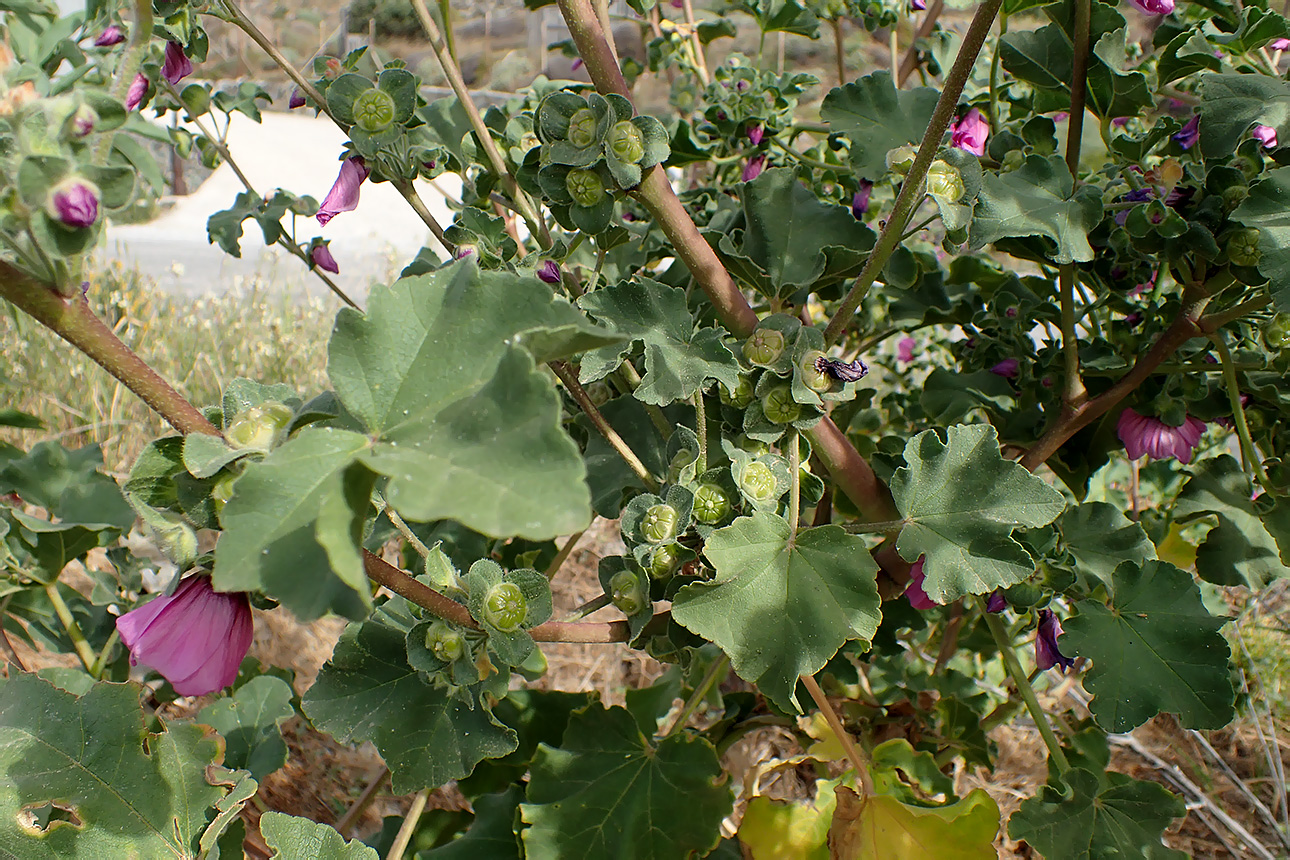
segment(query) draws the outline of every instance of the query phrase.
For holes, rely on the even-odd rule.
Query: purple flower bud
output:
[[[1046,376],[1041,379],[1041,385],[1045,388],[1050,388],[1054,385],[1052,377]]]
[[[554,260],[547,260],[537,269],[537,277],[545,283],[553,285],[561,283],[561,274],[559,266]]]
[[[1070,115],[1068,111],[1057,111],[1052,114],[1052,119],[1054,123],[1060,123],[1068,120]]]
[[[141,72],[136,75],[128,90],[125,105],[127,111],[132,111],[138,107],[147,93],[149,82],[148,78]]]
[[[1143,318],[1142,314],[1138,312],[1134,312],[1125,316],[1123,323],[1130,328],[1134,328],[1142,322]]]
[[[744,92],[749,88],[749,84],[747,80],[740,79],[736,84],[736,88],[737,92]]]
[[[824,374],[835,380],[845,382],[856,382],[868,375],[868,368],[864,361],[858,358],[850,362],[846,362],[838,359],[821,356],[815,360],[815,370]]]
[[[1020,368],[1019,360],[1015,358],[1007,358],[993,366],[990,370],[991,373],[1010,379],[1018,376]]]
[[[1178,143],[1184,150],[1189,149],[1198,141],[1199,135],[1199,116],[1196,115],[1178,132],[1172,135],[1172,139]],[[1172,2],[1169,7],[1172,9]]]
[[[1252,131],[1252,137],[1256,140],[1260,142],[1265,149],[1275,149],[1278,145],[1277,133],[1274,128],[1264,125],[1256,124]]]
[[[1278,38],[1273,40],[1269,44],[1269,48],[1275,51],[1284,51],[1290,48],[1290,38]]]
[[[339,268],[326,243],[322,243],[313,246],[310,253],[313,264],[318,268],[335,274],[339,274]]]
[[[914,361],[914,349],[917,345],[917,340],[907,336],[898,341],[897,352],[897,361],[904,363],[908,363]]]
[[[65,127],[66,134],[70,137],[78,139],[83,138],[93,132],[98,117],[95,111],[87,105],[82,105],[69,118]]]
[[[96,38],[93,43],[95,47],[110,47],[124,42],[126,38],[122,28],[114,24],[104,29]]]
[[[861,220],[863,215],[866,213],[872,193],[873,183],[868,180],[860,179],[858,189],[853,196],[852,205],[852,211],[853,215],[856,219]]]
[[[1035,642],[1036,664],[1042,671],[1059,665],[1063,670],[1069,669],[1075,661],[1063,655],[1059,650],[1057,639],[1064,633],[1056,616],[1051,610],[1043,609],[1039,611],[1039,622]]]
[[[927,595],[923,587],[925,577],[924,570],[924,557],[920,557],[910,568],[911,579],[904,593],[910,603],[915,609],[924,610],[935,608],[937,604]]]
[[[1155,189],[1148,187],[1145,187],[1131,190],[1120,198],[1125,202],[1146,202],[1154,198],[1155,194]]]
[[[143,664],[153,668],[166,678],[181,696],[203,695],[229,686],[236,678],[239,667],[253,639],[253,622],[249,600],[245,592],[221,593],[213,591],[209,577],[198,575],[183,580],[173,595],[158,597],[118,618],[115,627],[130,652],[131,665]]]
[[[573,61],[571,67],[571,71],[576,71],[584,65],[584,60],[580,57],[576,57]]]
[[[989,132],[989,124],[984,118],[979,109],[974,107],[960,119],[952,123],[950,129],[952,146],[969,152],[979,157],[984,156],[985,152],[985,145]]]
[[[1205,423],[1189,415],[1182,425],[1175,427],[1166,424],[1155,417],[1144,416],[1131,408],[1126,408],[1121,414],[1117,424],[1117,435],[1123,443],[1130,459],[1138,459],[1145,454],[1154,459],[1175,458],[1183,463],[1190,463],[1193,451],[1205,429]]]
[[[339,213],[354,210],[358,205],[360,194],[360,187],[370,173],[361,157],[354,156],[345,160],[331,189],[323,200],[315,217],[321,225],[325,225]]]
[[[987,601],[986,608],[987,612],[994,613],[998,613],[1003,611],[1007,608],[1008,604],[1003,592],[1001,589],[996,589],[989,597]]]
[[[1116,117],[1111,120],[1113,126],[1120,127],[1126,127],[1131,117]]]
[[[1010,307],[1005,310],[1005,316],[1009,319],[1015,319],[1019,314],[1019,310],[1015,307]]]
[[[477,250],[475,246],[471,245],[459,245],[454,253],[454,260],[460,260],[473,255],[477,255]]]
[[[926,9],[926,4],[925,0],[910,0],[910,6],[912,10],[918,11],[922,11]]]
[[[181,45],[173,41],[167,43],[162,70],[162,75],[172,86],[177,85],[179,81],[193,72],[193,66],[185,54]]]
[[[290,96],[288,105],[289,109],[296,109],[305,106],[306,100],[304,96],[298,88],[293,88]]]
[[[1174,0],[1132,0],[1133,4],[1147,14],[1156,15],[1166,15],[1172,12],[1175,8],[1175,4]]]
[[[748,182],[758,177],[764,169],[765,159],[765,154],[758,154],[749,159],[742,172],[742,182]]]
[[[747,128],[747,136],[750,142],[755,146],[760,144],[764,135],[764,129],[761,123],[754,123]]]
[[[51,216],[64,225],[73,228],[88,228],[97,221],[99,208],[98,191],[89,181],[71,178],[56,186],[50,194],[47,203],[47,210]]]

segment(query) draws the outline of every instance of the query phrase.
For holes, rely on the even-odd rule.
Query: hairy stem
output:
[[[898,244],[911,215],[924,194],[924,180],[957,107],[957,103],[987,34],[1003,0],[986,0],[977,9],[951,68],[912,166],[905,178],[882,233],[855,282],[842,301],[825,331],[825,344],[832,345],[839,340],[857,309]]]
[[[152,36],[154,18],[151,0],[135,0],[133,5],[134,21],[130,29],[129,40],[122,54],[110,92],[111,98],[124,104],[131,84],[137,75],[149,48]],[[110,153],[115,134],[101,134],[96,142],[93,152],[93,164],[104,165]]]
[[[844,22],[841,16],[836,16],[831,19],[831,27],[834,38],[834,55],[838,85],[843,86],[847,83],[844,29]],[[914,49],[911,44],[911,51]]]
[[[1057,767],[1060,773],[1066,773],[1071,768],[1028,679],[1017,658],[1013,646],[1001,621],[997,616],[984,610],[984,602],[982,601],[983,616],[994,639],[1007,671],[1016,686],[1031,717],[1039,731],[1051,759]]]
[[[44,590],[61,624],[71,641],[76,652],[87,672],[92,672],[96,661],[96,656],[89,644],[58,589],[58,583],[56,581],[45,585]]]
[[[563,361],[553,361],[548,364],[564,385],[571,396],[588,417],[596,428],[633,471],[650,492],[656,492],[659,485],[648,469],[617,432],[607,421],[579,383],[576,373]]]
[[[874,788],[869,771],[867,758],[855,744],[820,686],[812,675],[802,675],[801,680],[843,748],[852,766],[855,770],[862,798],[873,796]]]
[[[800,516],[800,439],[797,431],[793,429],[790,433],[789,453],[790,485],[790,494],[788,520],[790,527],[790,535],[788,546],[790,550],[795,546]]]
[[[709,83],[709,74],[703,45],[699,37],[693,7],[692,0],[683,0],[683,12],[688,26],[690,42],[694,58],[695,69],[703,86],[707,87]],[[612,33],[607,23],[601,23],[613,49]]]
[[[900,65],[896,80],[898,87],[902,86],[918,66],[918,53],[917,42],[921,39],[927,38],[935,28],[936,23],[944,8],[943,0],[933,0],[928,6],[924,16],[912,39]]]
[[[703,390],[696,390],[693,400],[696,412],[696,432],[698,447],[696,466],[696,475],[702,475],[707,469],[707,455],[708,441],[706,415]]]
[[[233,0],[220,0],[232,17],[232,22],[252,39],[291,79],[304,95],[313,101],[314,105],[340,127],[345,128],[331,112],[326,101],[309,80],[296,70],[275,45],[250,19]]]
[[[1079,341],[1076,330],[1074,303],[1075,282],[1078,276],[1074,263],[1061,265],[1059,272],[1060,320],[1063,359],[1064,367],[1063,400],[1066,407],[1072,410],[1078,407],[1086,398],[1086,390],[1081,375],[1079,349]]]
[[[1242,453],[1254,473],[1259,484],[1266,493],[1273,494],[1273,488],[1263,465],[1261,457],[1253,442],[1244,410],[1235,367],[1224,336],[1221,332],[1214,332],[1209,336],[1219,354],[1227,393]]]

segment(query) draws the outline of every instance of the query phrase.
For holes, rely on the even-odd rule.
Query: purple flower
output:
[[[915,609],[924,610],[935,608],[938,604],[931,600],[924,590],[923,585],[925,577],[923,569],[924,565],[924,557],[920,557],[910,568],[911,579],[904,593],[910,603]]]
[[[749,159],[742,172],[742,181],[745,182],[751,181],[760,175],[764,168],[765,158],[765,154],[758,154]]]
[[[1264,125],[1256,124],[1252,131],[1252,137],[1256,140],[1260,142],[1265,149],[1275,149],[1278,145],[1277,133],[1274,128]]]
[[[994,613],[998,613],[1003,611],[1007,608],[1008,603],[1001,589],[996,589],[989,597],[987,601],[986,608],[987,612]]]
[[[1172,12],[1175,8],[1175,4],[1174,0],[1132,0],[1133,4],[1147,14],[1158,15],[1166,15]]]
[[[162,71],[162,75],[172,86],[177,85],[179,81],[193,72],[193,66],[185,54],[181,45],[173,41],[167,43]]]
[[[183,580],[173,595],[158,597],[118,618],[115,626],[130,653],[132,666],[141,663],[154,669],[166,678],[181,696],[203,695],[226,687],[233,682],[253,639],[253,623],[249,599],[245,593],[216,593],[207,576],[197,575]]]
[[[561,274],[559,266],[554,260],[547,260],[537,269],[537,277],[545,283],[553,285],[561,283]]]
[[[991,373],[1010,379],[1018,376],[1020,368],[1019,360],[1015,358],[1007,358],[994,365],[990,370]]]
[[[110,47],[124,42],[126,38],[121,28],[114,24],[104,29],[95,39],[93,43],[95,47]]]
[[[147,92],[149,84],[148,78],[141,72],[136,75],[128,90],[125,105],[127,111],[133,111],[141,103]]]
[[[952,146],[969,152],[979,157],[984,156],[985,152],[985,145],[989,132],[989,124],[984,118],[979,109],[974,107],[965,115],[951,124],[950,129]]]
[[[310,253],[313,264],[318,268],[335,274],[339,274],[339,268],[326,243],[316,245],[312,248]]]
[[[747,135],[750,142],[755,146],[760,144],[764,135],[764,129],[761,123],[754,123],[747,128]]]
[[[1178,132],[1172,135],[1172,139],[1177,142],[1184,150],[1189,149],[1194,146],[1199,137],[1199,132],[1198,128],[1199,120],[1199,116],[1197,115],[1192,117],[1184,127]]]
[[[867,210],[872,192],[873,184],[870,180],[860,179],[858,190],[854,193],[851,207],[853,216],[860,221]]]
[[[1213,422],[1229,430],[1233,430],[1235,426],[1234,420],[1234,416],[1230,417],[1223,417],[1215,418]],[[1251,395],[1242,393],[1240,396],[1240,404],[1243,409],[1249,405],[1252,401]]]
[[[305,106],[306,100],[304,96],[298,88],[293,88],[290,96],[288,105],[289,109],[296,109]]]
[[[910,0],[911,9],[917,11],[921,11],[926,9],[926,4],[925,0]]]
[[[471,245],[459,245],[454,253],[454,260],[460,260],[477,254],[477,250],[475,246]]]
[[[1126,127],[1131,117],[1117,117],[1112,119],[1112,125],[1118,127]]]
[[[324,199],[315,217],[321,225],[325,225],[339,213],[353,210],[358,206],[361,185],[370,174],[362,158],[355,156],[345,160],[332,187]]]
[[[88,228],[98,220],[99,201],[97,189],[87,181],[73,178],[66,180],[54,188],[49,197],[47,208],[50,215],[67,227],[76,228]]]
[[[584,65],[584,60],[580,57],[575,57],[571,65],[571,71],[576,71]]]
[[[1056,616],[1051,610],[1043,609],[1039,611],[1039,621],[1035,642],[1036,664],[1042,671],[1059,665],[1063,670],[1069,669],[1075,660],[1064,656],[1060,651],[1056,640],[1064,633]]]
[[[868,367],[862,359],[857,358],[850,362],[824,356],[820,356],[815,362],[815,369],[819,372],[826,375],[834,380],[845,382],[856,382],[868,375]]]
[[[908,363],[914,361],[914,349],[917,345],[917,341],[910,337],[906,336],[899,341],[897,347],[897,361],[904,363]]]
[[[1290,38],[1278,38],[1273,40],[1269,44],[1270,48],[1275,51],[1284,51],[1290,48]]]
[[[1136,460],[1145,454],[1154,459],[1176,458],[1183,463],[1189,463],[1194,449],[1205,429],[1205,423],[1189,415],[1182,425],[1176,427],[1168,425],[1154,417],[1143,416],[1132,408],[1127,408],[1122,412],[1117,425],[1117,434],[1123,443],[1130,458]]]

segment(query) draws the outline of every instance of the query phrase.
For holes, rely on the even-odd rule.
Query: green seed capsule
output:
[[[571,170],[566,179],[566,189],[577,204],[585,208],[597,207],[605,195],[605,187],[600,177],[594,171],[583,169]]]
[[[614,126],[609,135],[609,148],[614,157],[619,161],[626,163],[638,163],[644,158],[645,150],[640,131],[635,125],[628,121],[621,121]]]
[[[670,541],[675,537],[677,529],[678,513],[674,508],[666,504],[656,504],[648,508],[641,522],[640,529],[642,536],[651,543],[664,543]]]
[[[656,548],[651,554],[649,564],[649,572],[653,578],[662,580],[670,578],[675,572],[678,564],[678,552],[676,544],[665,544]]]
[[[695,460],[695,452],[689,449],[680,449],[669,463],[668,470],[668,483],[678,483],[683,470]]]
[[[745,409],[754,399],[754,390],[750,377],[740,375],[737,387],[732,391],[723,383],[719,384],[719,396],[722,403],[738,409]]]
[[[509,582],[502,582],[490,588],[485,597],[484,606],[484,620],[499,631],[512,632],[520,628],[527,616],[528,607],[526,599],[518,586]]]
[[[1234,232],[1227,239],[1226,248],[1229,258],[1233,264],[1240,266],[1256,266],[1261,259],[1260,234],[1259,229],[1242,229]]]
[[[211,491],[211,499],[217,516],[220,514],[227,503],[232,498],[234,489],[234,483],[237,477],[236,475],[227,475],[216,482]]]
[[[1271,349],[1282,350],[1290,346],[1290,314],[1277,314],[1263,325],[1262,330],[1264,341]]]
[[[596,143],[598,122],[595,112],[588,108],[584,108],[575,112],[570,119],[568,138],[570,143],[579,148],[586,148]]]
[[[269,449],[279,443],[293,415],[291,409],[283,404],[275,402],[267,402],[251,408],[237,416],[225,432],[225,439],[231,447],[239,449],[248,448]]]
[[[822,361],[826,356],[821,350],[808,350],[799,362],[802,381],[811,391],[822,392],[827,391],[832,387],[832,378],[820,368]]]
[[[959,171],[954,167],[946,162],[938,159],[932,163],[928,170],[926,182],[926,190],[928,194],[953,202],[962,197],[966,190]]]
[[[708,525],[716,524],[727,516],[731,507],[729,498],[724,489],[715,484],[701,484],[695,492],[694,503],[694,517],[701,523]]]
[[[396,105],[392,96],[379,88],[370,88],[356,97],[352,108],[356,125],[371,134],[384,130],[393,124],[396,114]]]
[[[625,570],[614,575],[610,580],[610,596],[614,606],[626,615],[631,616],[641,611],[645,604],[645,596],[643,587],[639,577],[633,571]]]
[[[798,419],[801,414],[801,405],[793,400],[791,390],[788,385],[780,385],[770,390],[762,399],[762,407],[767,419],[776,424],[787,424]]]
[[[426,630],[425,646],[436,658],[445,663],[451,663],[457,660],[465,653],[466,647],[465,639],[460,632],[445,622],[437,621]]]
[[[775,498],[778,494],[778,483],[772,471],[766,464],[759,462],[753,462],[746,467],[741,478],[740,485],[743,492],[756,501],[767,502]]]
[[[767,365],[775,363],[783,353],[785,346],[785,339],[783,334],[776,329],[764,328],[754,332],[744,344],[743,349],[744,356],[754,364]]]

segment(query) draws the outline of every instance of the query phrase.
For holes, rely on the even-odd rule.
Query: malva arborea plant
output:
[[[484,103],[464,7],[411,3],[428,45],[401,58],[405,40],[334,55],[269,32],[270,16],[237,1],[93,4],[68,18],[39,3],[9,13],[0,60],[0,291],[30,356],[36,324],[59,335],[60,362],[82,351],[121,387],[81,410],[15,376],[0,459],[0,654],[0,853],[16,856],[286,856],[304,843],[356,857],[677,858],[757,856],[1180,858],[1206,834],[1251,856],[1280,857],[1286,849],[1272,667],[1243,638],[1288,572],[1290,484],[1290,167],[1285,166],[1288,21],[1267,5],[1071,0],[1021,8],[899,2],[633,2],[613,12],[614,39],[590,0],[558,0],[560,66]],[[163,323],[136,328],[134,305],[104,287],[99,249],[175,193],[162,168],[192,158],[242,180],[192,237],[239,257],[249,235],[335,296],[323,354],[305,354],[284,331],[272,377],[196,355],[221,375],[216,397],[151,366],[173,335]],[[381,757],[367,798],[389,794],[387,827],[308,822],[263,783],[310,744],[285,744],[284,728]],[[229,136],[276,109],[336,140],[334,162],[301,187],[258,187],[228,149]],[[425,230],[425,246],[377,281],[336,262],[380,254],[360,222],[384,185]],[[332,615],[348,624],[314,681],[272,665],[272,630]],[[167,426],[120,462],[118,400],[136,394]],[[580,680],[628,655],[652,682],[602,698]],[[1033,783],[993,790],[1003,740],[1035,754]],[[1173,780],[1168,767],[1201,767],[1204,733],[1223,729],[1224,774]],[[235,356],[258,347],[213,318],[203,330]],[[551,669],[552,643],[579,643],[589,667]]]

